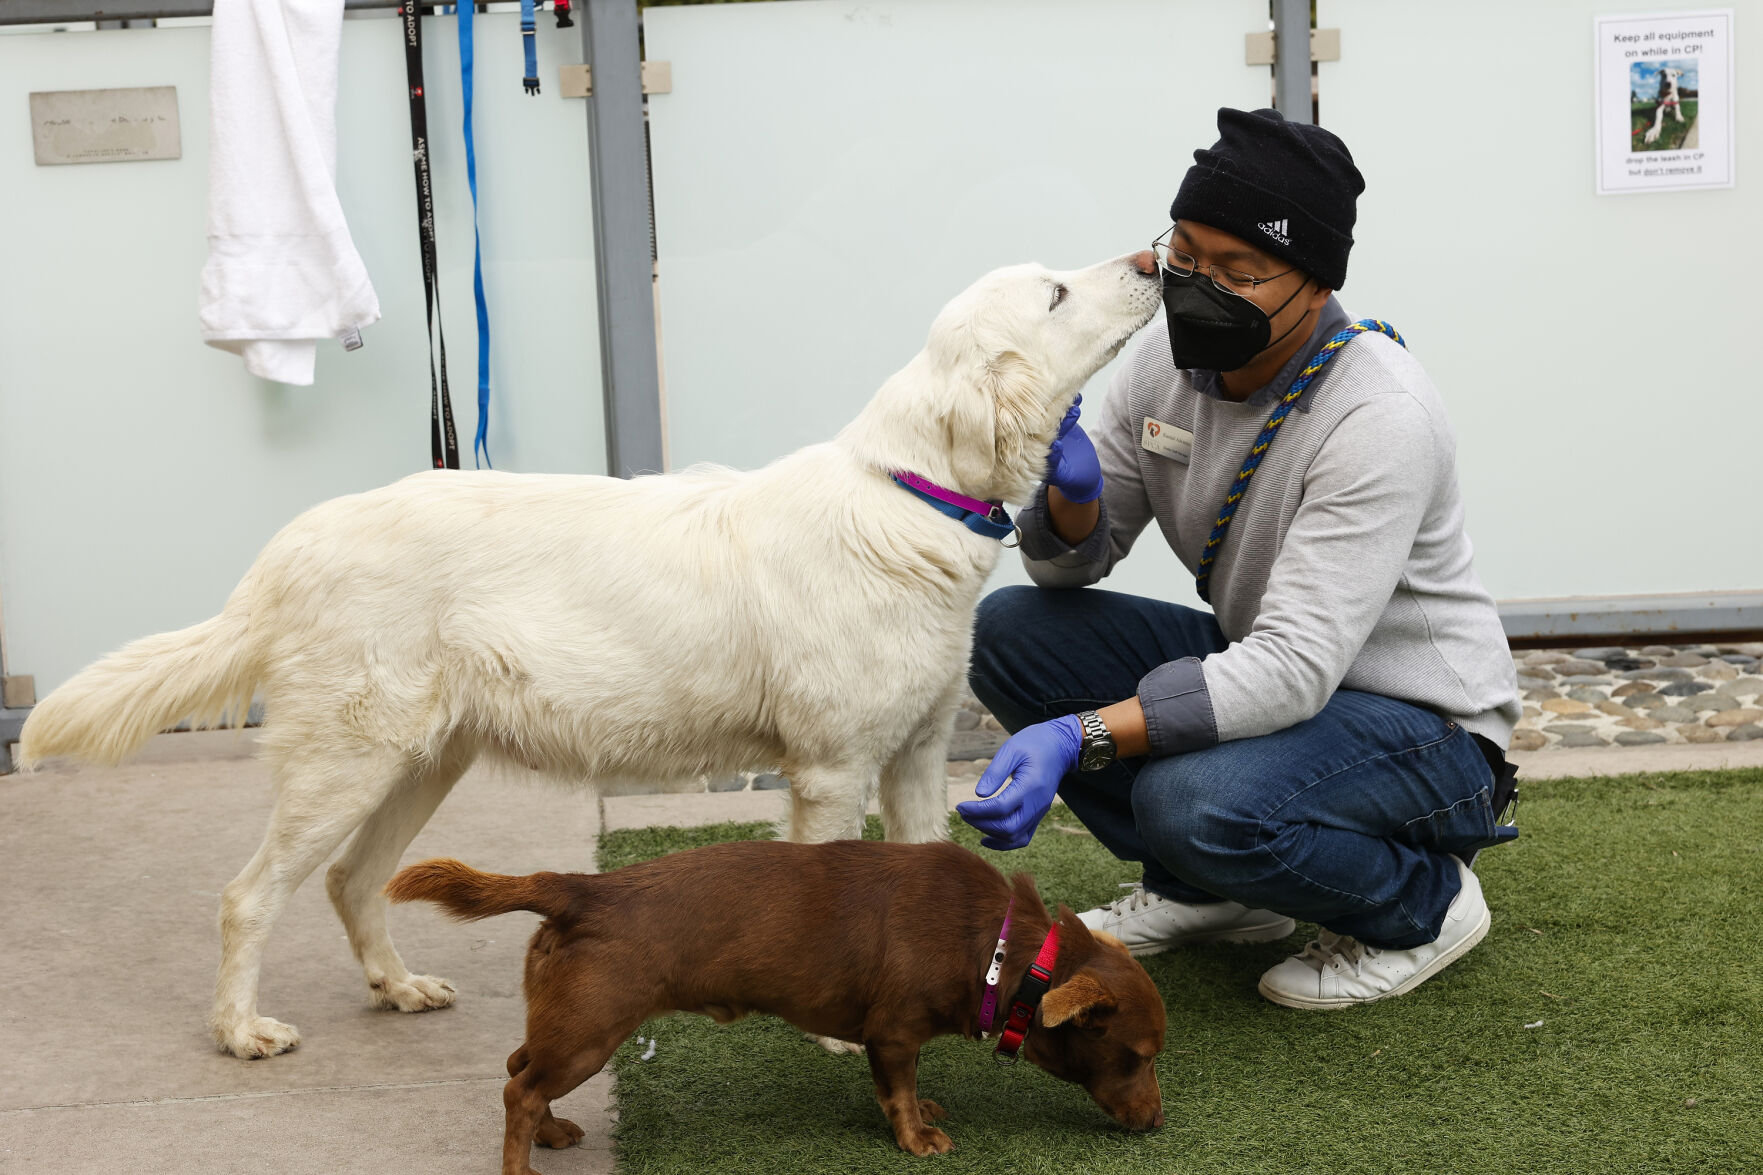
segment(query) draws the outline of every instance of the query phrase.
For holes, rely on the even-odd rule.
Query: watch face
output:
[[[1094,771],[1106,766],[1113,760],[1112,747],[1106,744],[1102,744],[1089,747],[1084,750],[1080,758],[1080,771]]]

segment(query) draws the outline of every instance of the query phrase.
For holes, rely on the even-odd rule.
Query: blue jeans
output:
[[[1378,948],[1403,949],[1434,941],[1461,883],[1450,854],[1462,856],[1517,833],[1497,825],[1492,806],[1493,771],[1471,734],[1431,711],[1385,696],[1340,688],[1317,715],[1284,730],[1179,755],[1121,760],[1101,771],[1068,774],[1058,790],[1070,808],[1116,857],[1142,863],[1146,889],[1187,904],[1231,900],[1313,922]],[[1009,731],[1135,696],[1141,676],[1165,661],[1223,651],[1229,644],[1211,615],[1183,606],[1091,588],[1070,591],[1007,586],[981,601],[969,680],[976,695]]]

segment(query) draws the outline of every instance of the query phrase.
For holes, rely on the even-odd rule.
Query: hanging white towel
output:
[[[318,340],[337,339],[380,318],[378,301],[362,261],[353,244],[336,191],[336,99],[344,0],[215,0],[212,30],[210,95],[209,254],[201,280],[200,314],[203,337],[211,345],[241,354],[251,374],[289,384],[312,384]]]

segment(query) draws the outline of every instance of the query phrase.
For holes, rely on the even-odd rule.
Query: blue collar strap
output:
[[[905,480],[898,472],[890,475],[893,481],[940,512],[963,523],[969,530],[984,537],[1001,541],[1015,533],[1015,524],[1002,504],[989,504],[989,511],[983,514],[967,507],[944,499]]]

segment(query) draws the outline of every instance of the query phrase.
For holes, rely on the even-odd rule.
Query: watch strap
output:
[[[1080,749],[1080,769],[1096,769],[1114,760],[1117,754],[1117,744],[1096,711],[1082,711],[1076,715],[1083,733]],[[1107,761],[1089,768],[1082,761],[1089,759],[1094,749],[1106,747]]]

